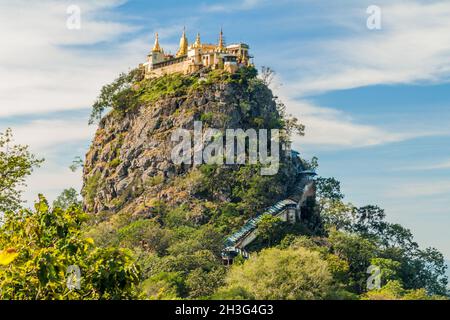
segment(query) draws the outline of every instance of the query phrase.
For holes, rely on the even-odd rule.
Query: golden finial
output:
[[[159,36],[157,32],[156,34],[154,46],[152,50],[152,52],[162,52],[162,50],[159,43]]]
[[[180,40],[180,44],[179,49],[176,55],[177,57],[181,57],[182,56],[187,55],[188,49],[188,41],[186,36],[185,27],[184,27],[182,36]]]
[[[200,33],[197,33],[197,36],[195,42],[193,46],[195,48],[200,48],[201,46],[201,44]]]
[[[224,40],[223,35],[223,31],[222,27],[220,33],[219,37],[219,41],[218,46],[217,48],[219,52],[222,52],[224,49]]]

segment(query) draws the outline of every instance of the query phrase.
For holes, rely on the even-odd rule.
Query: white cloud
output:
[[[113,79],[119,72],[135,66],[145,58],[146,51],[150,45],[145,43],[143,39],[136,39],[116,44],[117,39],[135,30],[133,26],[100,17],[108,16],[110,10],[124,1],[110,0],[100,2],[83,0],[77,2],[81,9],[81,30],[69,30],[66,26],[67,15],[66,10],[71,2],[67,1],[43,0],[45,1],[1,1],[0,12],[2,48],[0,52],[0,93],[0,117],[34,113],[40,113],[89,107],[103,84]],[[101,44],[108,48],[95,50],[92,44]]]
[[[228,2],[216,4],[206,4],[202,6],[202,10],[206,12],[233,12],[241,10],[249,10],[254,9],[259,6],[267,2],[266,0],[240,0],[238,1],[232,2]]]
[[[286,106],[288,113],[298,118],[302,124],[306,125],[306,135],[303,137],[296,137],[294,143],[296,148],[301,149],[308,146],[312,146],[316,150],[320,148],[333,149],[343,149],[367,147],[403,141],[420,137],[439,135],[446,135],[450,134],[450,129],[440,130],[428,130],[396,131],[374,125],[364,124],[359,123],[349,115],[343,112],[334,109],[316,105],[304,99],[298,98],[294,98],[289,87],[279,86],[280,81],[277,77],[275,83],[273,90]]]
[[[32,152],[39,158],[46,158],[41,167],[35,169],[33,173],[27,180],[27,186],[24,190],[24,198],[30,206],[37,198],[37,193],[43,193],[49,200],[53,200],[60,194],[63,189],[72,187],[81,190],[81,171],[73,173],[69,169],[70,161],[77,156],[84,156],[85,147],[73,147],[78,145],[82,146],[94,136],[95,127],[87,125],[86,119],[56,120],[49,120],[43,119],[32,121],[28,123],[21,125],[12,126],[14,137],[14,143],[29,145]]]
[[[16,126],[12,126],[15,141],[20,144],[30,145],[33,152],[37,153],[44,156],[51,150],[56,147],[61,147],[65,144],[87,141],[94,136],[95,127],[87,125],[86,119],[72,119],[68,120],[34,120],[24,125]]]
[[[388,197],[395,198],[413,198],[428,197],[442,195],[446,195],[450,193],[450,182],[443,180],[439,180],[435,181],[419,182],[421,181],[406,183],[393,184],[384,191],[384,195]]]
[[[126,1],[118,0],[96,1],[92,0],[62,1],[53,0],[31,1],[1,0],[0,5],[0,38],[2,42],[0,54],[0,116],[1,120],[0,131],[4,131],[7,127],[12,127],[16,143],[29,145],[32,152],[46,159],[42,167],[37,169],[28,180],[25,197],[31,204],[39,191],[53,199],[66,187],[81,187],[81,172],[73,173],[67,168],[74,156],[83,156],[86,150],[82,147],[93,137],[96,128],[88,126],[86,117],[76,118],[70,115],[79,113],[62,113],[60,118],[54,119],[56,114],[51,115],[46,113],[89,108],[98,93],[101,86],[115,78],[120,72],[136,66],[144,60],[153,40],[150,33],[143,38],[132,34],[137,28],[129,24],[115,21],[121,17],[115,14],[114,9]],[[66,28],[67,6],[77,4],[81,10],[81,30],[70,30]],[[162,42],[167,37],[180,32],[182,26],[172,26],[160,31]],[[13,120],[15,116],[31,115],[38,120],[27,121],[21,120],[19,124]],[[174,47],[169,43],[163,43],[165,49]]]
[[[450,29],[450,2],[434,1],[425,3],[417,1],[401,1],[394,4],[387,1],[380,1],[383,27],[382,31],[371,31],[366,28],[365,20],[367,16],[364,3],[359,1],[343,7],[332,7],[329,11],[321,13],[321,17],[327,16],[335,26],[346,30],[345,35],[324,36],[305,42],[284,44],[286,50],[275,53],[282,56],[272,57],[282,69],[296,70],[277,92],[287,106],[289,111],[300,119],[307,127],[307,136],[295,140],[297,146],[313,145],[315,147],[350,148],[371,146],[402,141],[419,137],[450,134],[449,129],[402,129],[385,127],[381,124],[362,124],[345,113],[329,108],[312,104],[307,100],[307,96],[331,91],[381,84],[405,84],[423,81],[436,82],[445,82],[450,76],[450,39],[447,34]]]
[[[426,170],[430,170],[445,169],[450,169],[450,160],[445,162],[444,162],[429,166],[428,167],[426,166],[422,167]]]
[[[30,203],[37,198],[37,192],[41,192],[53,199],[62,189],[73,186],[79,188],[81,184],[80,173],[73,173],[67,168],[74,156],[83,156],[85,150],[72,150],[73,146],[84,144],[92,138],[95,128],[87,125],[87,119],[70,117],[63,113],[60,119],[50,119],[45,113],[59,111],[88,108],[96,97],[101,86],[115,77],[119,71],[124,71],[142,61],[149,46],[140,37],[119,43],[117,39],[135,30],[133,26],[118,22],[111,18],[106,18],[112,9],[124,2],[115,0],[96,1],[80,0],[75,2],[81,9],[81,30],[70,30],[66,28],[67,7],[74,2],[53,0],[33,1],[4,1],[0,1],[0,36],[2,43],[0,54],[0,118],[10,119],[14,116],[32,114],[37,120],[17,123],[2,121],[0,132],[11,126],[16,143],[29,145],[32,152],[47,159],[41,167],[37,169],[28,180],[25,197]],[[95,49],[94,44],[100,44],[106,48]]]
[[[290,86],[290,90],[295,90],[297,95],[307,95],[334,90],[346,89],[379,84],[407,84],[425,81],[429,82],[448,81],[450,73],[450,39],[448,35],[450,28],[450,3],[446,1],[432,1],[428,2],[410,1],[403,1],[396,3],[380,0],[379,5],[382,10],[382,31],[370,31],[365,26],[366,15],[364,5],[360,6],[361,10],[348,10],[347,16],[342,16],[342,11],[334,17],[336,26],[342,26],[342,20],[351,21],[346,23],[348,31],[345,36],[337,36],[333,38],[313,40],[300,50],[294,60],[289,58],[287,62],[302,72],[295,83]]]
[[[396,170],[412,170],[417,171],[422,170],[426,171],[437,170],[450,169],[450,160],[442,162],[439,163],[422,165],[412,166],[399,168]]]

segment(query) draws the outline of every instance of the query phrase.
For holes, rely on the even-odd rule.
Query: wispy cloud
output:
[[[111,80],[121,71],[125,71],[141,62],[149,46],[146,40],[138,37],[122,38],[138,30],[134,25],[117,21],[117,17],[111,13],[125,1],[113,0],[98,1],[86,0],[75,1],[81,10],[81,30],[69,30],[66,26],[68,5],[75,4],[71,1],[42,0],[44,1],[4,0],[0,2],[0,37],[2,41],[0,52],[0,113],[0,132],[11,126],[17,143],[30,145],[32,152],[47,159],[42,167],[36,170],[28,180],[25,198],[30,201],[36,198],[38,191],[54,198],[62,189],[73,186],[79,188],[81,184],[81,172],[73,173],[67,168],[74,156],[83,156],[87,143],[93,136],[95,128],[87,126],[87,117],[80,117],[61,111],[89,108],[98,93],[100,87]],[[35,119],[27,121],[27,117]]]
[[[81,172],[74,173],[69,170],[69,166],[75,157],[84,155],[86,142],[90,140],[94,134],[95,128],[87,126],[86,119],[53,120],[44,119],[31,121],[27,123],[13,126],[14,142],[16,143],[29,145],[32,152],[39,158],[45,158],[45,161],[39,169],[38,167],[27,180],[27,187],[25,190],[24,198],[30,206],[36,198],[38,192],[42,193],[52,200],[64,189],[70,187],[81,188]],[[78,148],[75,146],[85,146]]]
[[[377,125],[364,124],[359,122],[347,113],[338,110],[317,105],[305,99],[297,98],[291,92],[289,87],[281,86],[275,84],[273,90],[286,106],[287,112],[300,120],[300,122],[306,126],[306,135],[303,137],[296,137],[294,143],[297,148],[311,147],[316,150],[321,149],[346,149],[368,147],[404,141],[421,137],[427,137],[441,135],[450,135],[450,129],[430,130],[418,130],[413,128],[408,131],[391,129]]]
[[[115,77],[119,69],[125,71],[129,68],[135,66],[142,60],[149,45],[142,39],[118,41],[121,37],[136,30],[135,26],[115,21],[111,18],[104,19],[111,10],[125,1],[107,0],[102,2],[82,0],[77,2],[81,10],[81,30],[69,30],[66,26],[68,15],[66,11],[71,2],[67,1],[44,0],[38,2],[5,0],[0,3],[0,12],[2,48],[0,55],[0,95],[0,117],[32,113],[36,114],[55,111],[85,108],[90,106],[101,85]],[[108,48],[102,50],[91,46],[100,45]]]
[[[268,2],[267,0],[240,0],[236,1],[232,1],[210,4],[205,4],[201,6],[202,11],[209,12],[229,12],[255,9],[255,8]]]
[[[377,31],[368,30],[365,25],[366,15],[364,2],[345,12],[341,10],[335,14],[326,13],[334,23],[335,27],[345,27],[347,32],[331,37],[322,37],[317,40],[311,40],[306,44],[302,42],[302,48],[297,48],[293,42],[290,52],[294,51],[298,53],[286,58],[285,63],[289,63],[292,67],[302,71],[297,75],[298,81],[290,85],[291,89],[301,96],[336,90],[346,89],[379,84],[408,84],[420,82],[437,82],[448,81],[450,77],[450,40],[447,33],[450,28],[450,3],[446,1],[402,1],[394,3],[384,0],[377,2],[382,11],[382,29]],[[342,20],[347,21],[343,26]]]
[[[59,147],[76,142],[89,141],[93,136],[95,129],[93,126],[88,126],[85,118],[81,119],[51,120],[41,119],[43,120],[35,120],[25,124],[12,126],[13,130],[14,138],[17,143],[30,145],[33,151],[41,156],[47,154],[53,147]]]
[[[386,190],[384,191],[384,195],[388,197],[395,198],[411,198],[424,197],[424,198],[433,196],[446,195],[450,193],[450,182],[446,180],[437,180],[435,181],[429,181],[425,182],[421,181],[407,183],[391,184],[391,187],[387,186]]]
[[[422,170],[424,171],[441,170],[450,169],[450,160],[442,162],[433,164],[428,164],[413,166],[403,167],[396,170],[411,170],[418,171]]]
[[[450,80],[450,39],[447,34],[450,29],[450,3],[442,1],[401,1],[394,3],[382,0],[377,3],[382,8],[382,31],[371,31],[367,29],[365,21],[368,16],[365,10],[371,1],[349,1],[351,5],[340,6],[330,5],[329,10],[318,13],[317,19],[327,17],[331,25],[342,31],[337,34],[327,35],[299,42],[295,42],[290,39],[282,45],[287,50],[266,53],[273,57],[265,59],[277,61],[279,68],[289,70],[289,78],[280,80],[283,84],[276,93],[285,101],[289,112],[298,117],[307,127],[307,136],[296,140],[296,145],[301,146],[309,145],[319,148],[359,148],[403,141],[416,138],[450,134],[450,129],[443,130],[420,128],[401,129],[393,127],[385,127],[382,123],[365,124],[343,112],[310,103],[307,97],[327,92],[383,84],[408,84],[422,82],[440,83]],[[298,0],[302,4],[309,2]]]

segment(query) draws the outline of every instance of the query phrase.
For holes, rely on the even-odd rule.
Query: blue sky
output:
[[[295,139],[295,146],[307,157],[318,156],[320,160],[320,175],[337,177],[341,182],[348,200],[358,205],[377,204],[386,209],[389,220],[410,227],[421,245],[437,247],[450,259],[450,236],[447,231],[450,224],[450,84],[450,20],[450,3],[446,1],[372,1],[358,0],[336,1],[314,0],[145,1],[141,0],[69,1],[43,0],[38,2],[2,0],[0,4],[0,37],[3,43],[0,53],[0,78],[9,80],[0,82],[0,130],[12,127],[19,142],[29,144],[35,152],[46,158],[46,163],[29,181],[25,197],[31,202],[40,191],[52,199],[64,188],[81,185],[81,172],[71,173],[68,169],[72,159],[85,153],[95,130],[87,125],[90,106],[102,85],[112,80],[117,74],[141,63],[152,46],[154,33],[158,30],[163,48],[175,52],[182,28],[186,26],[190,41],[199,31],[204,42],[215,42],[222,26],[228,43],[242,41],[249,43],[257,66],[269,66],[278,72],[272,89],[288,105],[288,110],[307,125],[307,136]],[[81,30],[66,29],[67,8],[72,3],[81,8]],[[369,30],[366,25],[368,5],[377,4],[381,10],[381,30]]]

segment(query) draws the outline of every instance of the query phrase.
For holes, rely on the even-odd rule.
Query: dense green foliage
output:
[[[4,133],[0,133],[0,213],[18,209],[21,204],[21,196],[24,184],[25,178],[31,174],[34,167],[38,166],[43,160],[38,159],[30,153],[27,146],[15,145],[13,142],[13,138],[11,130],[9,129]]]
[[[276,248],[265,249],[241,265],[236,265],[232,267],[228,274],[226,281],[226,286],[218,292],[215,298],[238,298],[244,294],[247,298],[262,299],[273,299],[277,300],[290,299],[300,300],[323,299],[327,297],[332,291],[332,276],[326,261],[320,257],[319,253],[305,249],[306,248],[288,248],[283,250]],[[234,293],[238,293],[237,297]]]
[[[133,84],[143,79],[143,71],[140,69],[135,69],[127,73],[123,73],[115,80],[110,84],[106,85],[102,88],[99,96],[93,105],[93,108],[90,119],[90,125],[96,120],[100,120],[103,114],[108,108],[112,108],[116,110],[122,111],[136,107],[135,90]]]
[[[11,131],[7,130],[6,134],[0,136],[0,167],[1,183],[0,210],[1,214],[0,235],[0,299],[121,299],[138,297],[137,285],[140,278],[140,272],[130,251],[111,247],[96,247],[93,240],[84,236],[82,227],[88,216],[83,213],[75,189],[65,190],[55,202],[54,207],[50,208],[45,198],[41,195],[33,210],[19,208],[21,200],[19,188],[23,187],[25,177],[32,172],[33,167],[43,162],[29,152],[27,146],[13,145]],[[72,270],[79,270],[81,278],[79,289]]]
[[[65,189],[57,198],[53,203],[53,207],[57,207],[66,210],[70,207],[73,206],[80,207],[81,209],[82,203],[81,201],[80,201],[78,192],[73,188],[68,188],[70,189]]]
[[[190,225],[186,221],[186,214],[189,214],[188,210],[180,208],[165,213],[164,221],[136,219],[130,216],[117,216],[97,225],[89,231],[88,236],[92,236],[98,244],[105,246],[117,246],[132,249],[139,256],[138,260],[142,270],[144,279],[141,288],[149,299],[197,298],[211,295],[214,291],[223,281],[225,270],[220,257],[224,235],[209,225],[198,226]]]
[[[448,300],[442,296],[430,296],[425,289],[412,289],[408,290],[404,289],[403,285],[398,281],[389,281],[386,285],[379,289],[373,290],[366,293],[362,295],[362,300]]]
[[[41,195],[33,211],[24,209],[5,215],[3,224],[0,229],[0,248],[5,248],[9,252],[14,254],[14,259],[0,268],[0,299],[124,299],[137,297],[136,286],[139,280],[139,270],[133,261],[131,252],[116,248],[99,248],[95,246],[93,240],[84,237],[81,231],[81,227],[87,216],[74,206],[64,210],[58,207],[51,209],[45,199]],[[77,266],[81,272],[81,280],[80,287],[71,290],[68,284],[70,266]]]
[[[407,290],[424,289],[431,295],[446,295],[448,280],[445,274],[446,268],[443,255],[434,248],[421,249],[414,240],[411,231],[397,224],[388,223],[385,219],[385,211],[374,205],[357,208],[351,204],[344,204],[339,182],[334,179],[319,179],[318,188],[318,205],[321,211],[321,215],[326,223],[328,229],[331,230],[329,238],[334,251],[349,262],[351,274],[349,285],[358,293],[364,292],[367,277],[366,270],[371,265],[376,265],[382,269],[382,283],[386,284],[389,280],[395,280]]]
[[[220,81],[240,84],[256,78],[257,73],[256,69],[250,67],[241,69],[236,74],[230,74],[219,70],[208,72],[206,79],[201,78],[199,73],[191,75],[184,75],[176,73],[152,79],[144,79],[144,74],[143,69],[139,68],[132,70],[128,73],[123,73],[111,83],[103,87],[99,96],[93,105],[89,123],[92,124],[97,120],[101,119],[103,114],[106,110],[111,109],[119,114],[131,111],[142,104],[153,102],[160,98],[169,96],[174,97],[187,94],[191,90],[198,90],[205,86]]]

